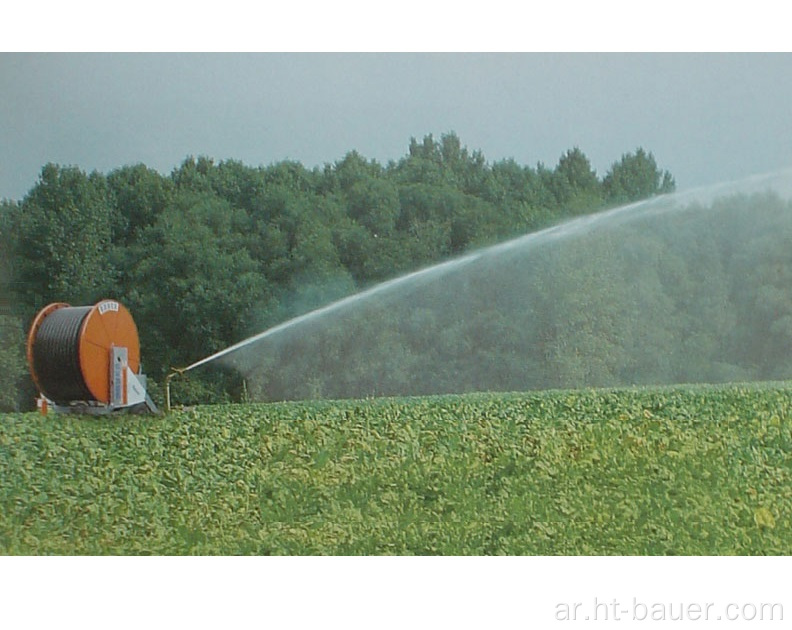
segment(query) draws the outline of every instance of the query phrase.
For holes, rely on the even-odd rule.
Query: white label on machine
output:
[[[113,311],[118,312],[119,310],[119,306],[118,302],[108,300],[103,302],[99,304],[99,308],[98,309],[100,314],[103,314],[109,311]]]
[[[111,403],[114,407],[126,405],[125,394],[125,380],[127,364],[127,348],[121,347],[113,347],[111,353]]]

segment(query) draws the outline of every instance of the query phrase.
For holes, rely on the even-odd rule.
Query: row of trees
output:
[[[623,155],[600,180],[582,150],[567,150],[554,168],[522,166],[511,160],[488,163],[479,151],[469,152],[454,133],[410,141],[408,155],[384,166],[353,151],[334,164],[311,170],[296,162],[283,162],[264,167],[250,167],[238,162],[188,158],[167,177],[143,165],[126,166],[105,174],[50,164],[43,168],[39,179],[22,201],[0,203],[0,409],[28,408],[34,395],[24,367],[24,332],[36,311],[53,300],[88,305],[104,297],[116,297],[131,309],[140,330],[146,371],[156,387],[171,366],[183,366],[297,314],[394,276],[576,215],[673,190],[673,177],[658,168],[653,156],[642,149]],[[240,378],[232,373],[206,369],[191,379],[192,390],[182,395],[206,401],[240,396]]]
[[[520,240],[459,266],[446,266],[384,291],[368,295],[352,306],[295,326],[235,354],[234,363],[248,378],[254,398],[352,397],[480,391],[519,391],[537,389],[790,379],[792,372],[792,263],[788,250],[792,237],[792,202],[773,194],[740,194],[701,204],[681,204],[674,196],[635,206],[625,214],[607,215]]]

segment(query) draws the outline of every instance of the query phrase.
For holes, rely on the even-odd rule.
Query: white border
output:
[[[235,628],[239,627],[380,629],[429,628],[549,628],[576,625],[554,619],[559,602],[580,602],[590,607],[595,598],[601,602],[639,600],[648,604],[713,603],[721,609],[729,603],[777,602],[783,605],[786,623],[792,615],[792,598],[783,576],[788,565],[787,558],[642,558],[638,557],[592,558],[557,557],[499,558],[154,558],[0,558],[1,618],[5,627],[83,628]],[[673,628],[718,624],[712,620],[672,622]],[[584,622],[577,625],[598,627],[613,626],[613,622]],[[644,625],[656,627],[664,624],[647,620]],[[621,625],[633,628],[628,619],[623,619]]]
[[[301,51],[649,51],[789,51],[790,43],[786,4],[776,0],[757,0],[751,3],[718,3],[710,1],[672,0],[656,3],[621,0],[570,0],[536,1],[496,0],[484,3],[443,2],[428,0],[407,0],[397,3],[378,3],[365,0],[258,2],[231,0],[222,3],[141,0],[137,2],[109,3],[95,0],[7,2],[3,9],[3,50],[10,51]]]

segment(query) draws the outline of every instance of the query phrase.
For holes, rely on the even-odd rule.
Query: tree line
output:
[[[480,151],[469,151],[454,133],[410,141],[407,155],[383,165],[352,151],[335,163],[312,169],[290,160],[256,168],[234,160],[217,162],[206,157],[188,158],[167,176],[141,164],[120,167],[108,173],[86,173],[78,167],[48,164],[22,201],[0,201],[0,410],[30,409],[35,393],[25,368],[24,353],[25,332],[37,310],[56,300],[84,306],[106,297],[116,298],[130,308],[140,331],[143,363],[154,393],[172,366],[184,366],[277,323],[338,298],[421,267],[585,213],[675,190],[672,174],[659,168],[652,154],[641,148],[620,157],[600,179],[580,148],[566,150],[554,168],[522,166],[512,159],[488,162]],[[239,375],[220,369],[207,369],[192,377],[182,393],[184,399],[204,402],[238,399],[243,393]]]
[[[792,378],[792,272],[789,245],[792,240],[792,201],[772,192],[752,192],[690,202],[678,196],[663,197],[552,230],[539,232],[462,260],[464,264],[440,266],[385,291],[365,295],[350,307],[339,307],[321,317],[299,323],[234,354],[233,365],[246,377],[253,400],[332,398],[593,387],[784,380]]]

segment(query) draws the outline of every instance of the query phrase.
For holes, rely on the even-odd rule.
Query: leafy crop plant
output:
[[[199,407],[152,419],[106,420],[21,414],[0,416],[0,551],[6,554],[433,554],[659,555],[664,554],[789,554],[792,550],[792,440],[789,421],[792,393],[788,383],[775,384],[586,390]]]

